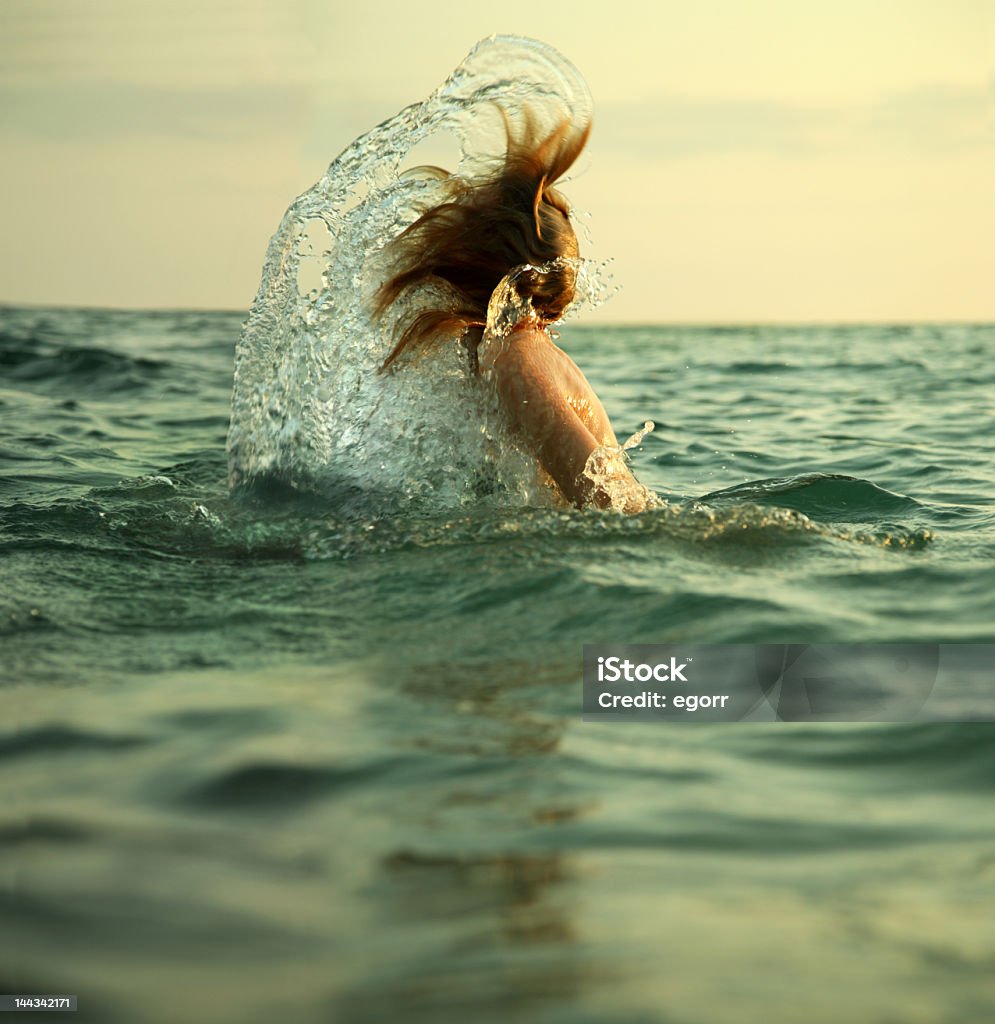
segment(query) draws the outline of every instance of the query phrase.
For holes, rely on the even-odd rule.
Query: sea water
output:
[[[0,992],[78,992],[81,1020],[104,1022],[439,1021],[524,1022],[959,1022],[991,1019],[995,725],[959,721],[881,725],[585,723],[581,719],[581,645],[630,642],[995,642],[995,376],[992,325],[563,327],[560,343],[585,371],[623,438],[651,419],[657,425],[630,454],[632,471],[668,503],[634,518],[598,511],[467,503],[439,511],[376,513],[305,493],[228,494],[226,449],[233,357],[244,313],[0,309]]]

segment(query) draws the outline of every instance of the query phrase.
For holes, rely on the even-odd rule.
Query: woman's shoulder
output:
[[[489,343],[482,367],[517,367],[528,366],[549,372],[571,368],[580,372],[568,355],[557,347],[545,329],[530,324],[516,327],[503,338]]]
[[[600,444],[616,445],[617,441],[604,407],[584,373],[568,354],[558,347],[545,330],[530,328],[509,336],[514,339],[509,346],[510,361],[504,368],[505,375],[527,376],[538,390],[551,402],[565,401]]]
[[[504,338],[489,345],[480,362],[480,371],[492,374],[500,385],[504,378],[525,376],[546,389],[570,396],[590,397],[592,389],[584,374],[568,354],[558,347],[544,329],[530,324],[515,329]]]

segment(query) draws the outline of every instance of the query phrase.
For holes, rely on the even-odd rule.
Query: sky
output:
[[[267,242],[292,198],[309,188],[354,137],[432,91],[478,40],[495,32],[531,35],[555,46],[584,73],[596,103],[591,143],[562,189],[588,222],[594,242],[585,254],[612,260],[618,295],[584,322],[769,322],[995,320],[995,0],[701,0],[529,2],[343,3],[338,0],[4,0],[0,5],[0,302],[147,308],[248,309],[256,291]]]

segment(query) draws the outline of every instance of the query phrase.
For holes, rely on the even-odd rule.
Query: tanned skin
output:
[[[498,393],[515,429],[568,500],[579,508],[592,503],[603,508],[612,506],[611,497],[582,474],[588,458],[600,445],[617,447],[618,443],[603,406],[584,375],[567,354],[557,347],[545,331],[533,325],[520,325],[509,334],[502,345],[496,346],[481,359],[480,370],[494,379]],[[623,469],[626,481],[632,483],[632,497],[623,511],[631,513],[641,511],[646,507],[646,500],[638,495],[643,491],[627,469]]]

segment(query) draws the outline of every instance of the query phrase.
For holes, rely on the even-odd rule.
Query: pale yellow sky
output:
[[[579,210],[589,211],[596,258],[612,257],[621,293],[588,321],[995,320],[995,0],[834,0],[765,0],[516,2],[413,3],[409,0],[347,5],[333,0],[179,0],[4,0],[0,7],[0,228],[0,301],[141,307],[247,308],[254,297],[266,244],[286,207],[356,135],[432,90],[478,39],[495,32],[530,34],[558,47],[586,76],[596,102],[591,145],[564,190]]]

